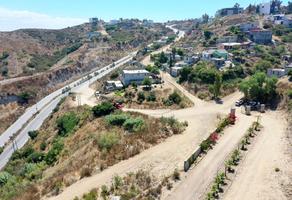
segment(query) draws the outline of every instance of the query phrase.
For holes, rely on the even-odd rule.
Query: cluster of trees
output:
[[[259,101],[261,102],[265,102],[270,101],[274,98],[277,93],[276,92],[276,87],[277,79],[273,77],[267,77],[266,73],[261,72],[257,72],[248,79],[241,82],[239,88],[244,94],[246,99]]]

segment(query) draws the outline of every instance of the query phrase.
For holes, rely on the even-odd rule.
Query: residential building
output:
[[[260,44],[268,44],[272,42],[272,31],[268,30],[254,29],[249,32],[250,36],[250,39],[254,42]]]
[[[231,8],[224,8],[217,11],[216,14],[217,17],[221,17],[235,15],[243,13],[244,9],[239,7],[235,7]]]
[[[239,29],[243,32],[248,32],[253,29],[255,29],[259,27],[259,23],[257,22],[251,22],[247,23],[243,23],[239,25],[238,24]]]
[[[292,28],[292,15],[286,15],[283,20],[283,25],[287,27],[288,28]]]
[[[267,3],[263,3],[258,6],[260,6],[259,10],[260,14],[265,15],[269,15],[271,11],[271,2],[265,2]]]
[[[99,32],[91,32],[87,33],[87,38],[91,40],[91,39],[95,38],[99,38],[101,35],[101,33]]]
[[[216,42],[219,43],[226,43],[237,42],[238,41],[238,37],[235,35],[233,36],[224,36],[220,38],[218,38]]]
[[[106,81],[104,89],[106,90],[104,91],[112,91],[119,90],[123,88],[123,85],[121,81]]]
[[[99,21],[99,19],[95,17],[91,18],[89,20],[90,23],[96,23],[96,25]]]
[[[223,58],[213,58],[212,57],[211,62],[215,63],[214,64],[218,69],[222,67],[222,65],[223,67],[225,63],[225,59]]]
[[[250,46],[251,42],[236,43],[236,42],[234,43],[222,43],[218,45],[219,48],[227,50],[234,49],[239,48],[237,47],[244,48],[248,48]]]
[[[203,51],[202,54],[202,60],[209,61],[213,60],[211,59],[214,58],[222,58],[226,60],[228,59],[228,52],[224,49],[217,49],[219,50],[213,49],[209,49],[211,50]]]
[[[286,73],[285,69],[278,69],[280,68],[276,69],[271,69],[271,68],[267,70],[267,75],[270,77],[274,76],[278,78],[280,78],[286,75]]]
[[[290,70],[292,71],[292,63],[288,65],[285,67],[285,72],[287,75]]]
[[[199,56],[197,55],[187,55],[185,56],[184,57],[184,62],[189,65],[190,65],[194,64],[200,60]]]
[[[183,68],[184,67],[172,67],[170,70],[170,72],[171,76],[176,77],[178,77],[180,72]]]
[[[150,74],[147,70],[143,69],[144,70],[124,70],[122,71],[121,80],[124,86],[128,86],[129,85],[132,83],[141,84],[145,78],[150,76]]]

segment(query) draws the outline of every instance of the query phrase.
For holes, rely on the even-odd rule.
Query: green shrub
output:
[[[173,103],[179,105],[182,100],[182,97],[177,93],[179,92],[175,91],[173,93],[169,95],[168,100]]]
[[[103,116],[107,115],[111,113],[115,110],[115,107],[111,104],[113,103],[108,102],[104,102],[99,105],[95,106],[92,108],[93,114],[97,117]]]
[[[0,155],[3,153],[4,149],[4,147],[0,147]]]
[[[152,102],[156,101],[156,96],[154,92],[150,92],[149,96],[147,96],[147,101],[154,101]]]
[[[106,119],[106,122],[110,125],[122,126],[127,119],[129,119],[129,116],[126,114],[112,114],[107,116],[106,115],[105,121]]]
[[[129,119],[128,119],[124,122],[123,127],[127,130],[133,132],[138,132],[142,130],[144,126],[144,120],[140,118],[131,118]]]
[[[72,132],[77,125],[79,121],[79,117],[73,112],[71,112],[64,114],[64,115],[57,119],[57,127],[59,131],[58,133],[59,135],[64,137],[68,135],[68,134]]]
[[[138,95],[137,101],[138,100],[141,104],[145,99],[145,94],[143,92],[139,92]]]
[[[1,186],[5,185],[12,176],[10,173],[3,171],[4,172],[0,172],[0,186]]]
[[[57,138],[54,142],[51,148],[45,157],[45,160],[48,165],[52,165],[55,161],[56,162],[59,155],[63,149],[64,147],[63,141],[61,139]]]
[[[291,99],[292,99],[292,89],[289,89],[287,92],[287,96]]]
[[[85,200],[96,200],[98,196],[98,192],[97,189],[93,189],[88,193],[83,195],[82,199]]]
[[[28,133],[29,137],[33,140],[38,136],[39,132],[35,130],[36,131],[29,131]]]
[[[40,145],[40,150],[44,151],[46,149],[47,145],[45,142],[42,142]]]
[[[100,149],[105,150],[110,150],[114,145],[118,144],[118,143],[120,139],[119,135],[113,132],[111,133],[105,133],[100,135],[97,142],[98,142],[98,145]]]
[[[43,169],[44,169],[44,164],[42,163],[34,164],[36,163],[25,163],[22,169],[20,175],[30,180],[38,179],[41,178]]]
[[[27,161],[32,163],[36,163],[41,162],[44,160],[45,156],[45,154],[41,152],[33,152],[32,154],[28,156]]]
[[[200,145],[200,147],[203,152],[207,151],[211,146],[211,142],[210,139],[207,139],[203,141]]]
[[[14,152],[11,157],[11,160],[25,159],[29,157],[29,156],[35,152],[35,151],[31,146],[27,146],[23,148]]]

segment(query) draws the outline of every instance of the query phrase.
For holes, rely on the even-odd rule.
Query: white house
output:
[[[140,70],[124,70],[122,71],[121,80],[124,86],[127,86],[131,84],[131,83],[142,84],[142,83],[145,78],[150,76],[150,72],[144,69]]]
[[[183,67],[172,67],[170,71],[171,76],[175,77],[179,76],[179,74]]]
[[[106,81],[104,89],[107,91],[112,91],[119,90],[123,88],[123,85],[121,81]]]
[[[268,2],[260,4],[260,9],[259,10],[260,14],[265,15],[269,15],[271,10],[271,2]]]

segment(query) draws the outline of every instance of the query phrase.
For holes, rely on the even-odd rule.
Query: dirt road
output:
[[[219,140],[218,144],[213,148],[215,149],[210,150],[204,159],[194,168],[185,174],[185,178],[172,190],[171,189],[171,194],[162,197],[162,199],[169,200],[176,200],[180,199],[189,200],[205,199],[205,195],[207,190],[209,186],[213,181],[218,171],[224,164],[225,160],[232,151],[232,150],[236,148],[238,143],[245,133],[247,129],[252,123],[256,119],[255,116],[246,116],[238,113],[238,120],[236,124],[228,128],[224,131],[224,135]]]
[[[290,181],[287,175],[292,173],[292,167],[289,163],[287,152],[287,144],[288,146],[285,130],[286,132],[286,121],[281,112],[270,112],[263,115],[261,122],[264,127],[262,132],[258,137],[255,144],[253,146],[249,151],[246,158],[240,166],[239,168],[239,172],[230,188],[223,199],[230,200],[236,199],[239,200],[272,200],[279,199],[277,200],[292,199],[285,196],[282,187],[287,190],[290,190],[291,195],[292,189],[286,186],[290,183],[291,185],[291,178]],[[276,168],[280,168],[279,172],[274,171]],[[290,152],[291,154],[291,146],[289,146]]]
[[[233,105],[236,99],[237,99],[242,95],[239,93],[234,94],[234,95],[227,97],[224,104],[220,105],[212,103],[202,102],[205,106],[195,106],[191,108],[180,110],[136,110],[155,117],[166,116],[174,116],[181,121],[188,121],[189,125],[184,134],[171,137],[164,142],[149,149],[144,151],[138,155],[127,160],[121,162],[103,171],[102,173],[96,174],[91,177],[83,179],[65,189],[59,196],[49,198],[55,200],[72,199],[76,196],[80,196],[94,188],[109,183],[115,174],[122,176],[129,172],[136,171],[140,169],[150,170],[157,177],[162,178],[171,174],[176,168],[181,169],[183,168],[183,161],[190,155],[203,139],[205,139],[215,127],[218,120],[218,115],[226,114]],[[196,102],[200,102],[202,101],[194,97],[191,98]]]

